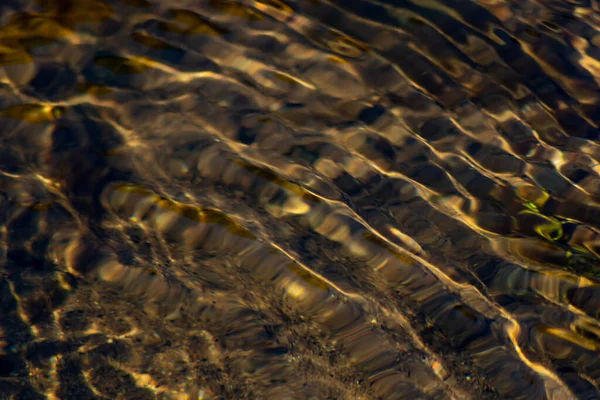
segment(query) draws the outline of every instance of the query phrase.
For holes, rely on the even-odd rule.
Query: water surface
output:
[[[4,0],[0,6],[0,399],[600,399],[600,144],[600,15],[597,1],[411,0]]]

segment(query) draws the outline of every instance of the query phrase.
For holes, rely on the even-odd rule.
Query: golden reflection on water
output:
[[[600,397],[600,149],[597,130],[600,122],[600,9],[589,1],[310,0],[41,0],[7,2],[0,10],[0,399],[594,399]]]

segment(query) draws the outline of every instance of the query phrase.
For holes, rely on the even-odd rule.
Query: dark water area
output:
[[[600,399],[600,2],[578,0],[4,0],[0,2],[0,399],[186,399],[475,399]]]

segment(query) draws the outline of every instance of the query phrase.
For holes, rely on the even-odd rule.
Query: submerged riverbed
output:
[[[600,143],[600,7],[596,1],[509,0],[7,0],[0,3],[0,399],[596,399],[600,397]]]

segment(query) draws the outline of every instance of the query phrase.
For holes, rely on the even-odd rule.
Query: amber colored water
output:
[[[600,3],[592,0],[5,0],[0,2],[0,399],[135,399],[386,399],[600,399]]]

